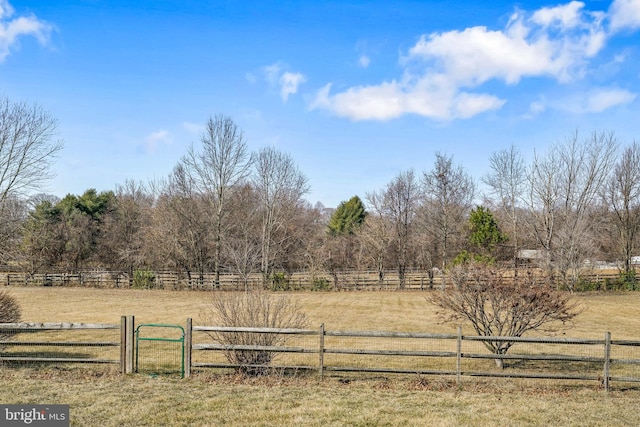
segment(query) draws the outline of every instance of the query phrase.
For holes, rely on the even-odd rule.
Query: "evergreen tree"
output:
[[[364,205],[358,196],[355,196],[345,202],[341,202],[333,214],[328,224],[328,230],[330,234],[335,236],[349,234],[354,234],[364,221],[366,216],[366,211]]]
[[[481,250],[485,254],[492,254],[496,246],[506,241],[507,237],[500,230],[497,222],[491,211],[487,208],[483,206],[478,206],[471,211],[469,219],[470,233],[470,242]]]

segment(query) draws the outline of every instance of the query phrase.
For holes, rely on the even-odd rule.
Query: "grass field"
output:
[[[201,374],[187,380],[139,375],[123,376],[113,372],[70,367],[0,370],[0,403],[58,403],[71,405],[72,425],[104,426],[187,425],[269,426],[273,425],[358,426],[560,425],[593,426],[637,425],[640,418],[640,389],[628,389],[606,393],[596,385],[559,384],[541,381],[481,380],[465,381],[461,387],[446,378],[405,376],[331,377],[322,381],[314,376],[298,378],[275,377],[249,380],[227,375]],[[208,307],[208,292],[137,291],[72,288],[11,288],[6,289],[18,298],[23,310],[23,320],[37,322],[67,322],[118,323],[121,315],[135,314],[137,323],[185,323],[187,316],[197,321]],[[326,329],[434,332],[454,333],[456,325],[442,324],[421,292],[292,293],[304,308],[313,327],[325,322]],[[605,331],[611,331],[614,339],[637,339],[640,328],[640,293],[584,294],[575,296],[585,308],[570,329],[559,333],[572,337],[602,338]]]

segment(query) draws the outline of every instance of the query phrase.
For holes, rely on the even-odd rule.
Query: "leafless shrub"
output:
[[[0,323],[12,323],[19,322],[21,317],[21,311],[16,298],[5,291],[0,291]],[[9,341],[15,334],[15,332],[10,330],[0,330],[0,341]],[[0,343],[0,351],[4,350],[5,346]]]
[[[497,271],[479,263],[453,268],[450,277],[453,285],[433,294],[427,299],[445,311],[441,315],[444,319],[457,322],[463,320],[471,324],[478,336],[498,336],[519,337],[528,332],[538,330],[550,332],[556,327],[573,319],[581,310],[577,303],[573,302],[569,294],[557,291],[545,285],[537,285],[532,276],[519,277],[514,280],[506,279]],[[505,355],[514,342],[504,341],[482,341],[492,354]],[[497,366],[502,368],[502,359],[496,359]]]
[[[237,328],[254,328],[299,329],[307,327],[307,318],[298,304],[287,295],[274,295],[262,290],[255,290],[250,292],[234,293],[215,292],[213,295],[209,310],[203,317],[202,321],[207,325]],[[273,359],[278,353],[259,349],[253,350],[231,349],[225,351],[225,356],[230,364],[237,365],[236,372],[248,376],[259,376],[268,374]],[[287,340],[287,335],[273,333],[234,331],[232,332],[212,332],[208,335],[217,343],[232,346],[283,346]]]

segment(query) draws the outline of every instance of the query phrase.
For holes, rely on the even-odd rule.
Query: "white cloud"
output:
[[[368,56],[363,54],[363,55],[360,56],[358,61],[359,65],[363,68],[367,68],[370,64],[371,61],[369,57]]]
[[[484,112],[498,109],[502,107],[506,101],[499,99],[494,96],[483,94],[478,94],[466,93],[462,92],[456,97],[453,107],[454,114],[452,115],[456,118],[469,118],[481,113]]]
[[[387,120],[406,114],[416,114],[434,119],[446,120],[472,117],[483,112],[501,108],[507,101],[491,94],[478,92],[477,88],[490,81],[501,81],[508,85],[517,85],[523,78],[544,77],[566,83],[582,78],[590,59],[602,51],[608,38],[603,23],[605,13],[585,11],[583,2],[573,1],[565,5],[540,9],[529,14],[518,11],[513,14],[503,30],[492,30],[482,26],[421,36],[417,43],[399,60],[405,71],[402,79],[386,81],[376,85],[355,86],[331,95],[331,85],[327,85],[317,93],[310,107],[326,109],[339,116],[355,120]]]
[[[570,112],[575,114],[594,113],[598,113],[617,106],[629,104],[637,98],[637,94],[626,90],[614,88],[613,89],[597,88],[584,93],[555,101],[553,107],[556,109]]]
[[[552,7],[544,7],[533,13],[531,20],[535,23],[544,27],[547,27],[555,25],[565,28],[573,28],[580,25],[581,21],[581,11],[585,5],[584,3],[577,1],[571,1],[569,4]]]
[[[159,145],[162,144],[168,145],[172,143],[173,139],[171,135],[168,131],[164,130],[159,130],[150,134],[145,138],[146,146],[146,151],[149,153],[154,153]]]
[[[300,85],[306,82],[306,77],[299,72],[285,71],[288,67],[284,64],[280,63],[276,63],[261,68],[267,83],[272,87],[278,89],[283,102],[287,101],[290,95],[296,94]]]
[[[617,89],[600,89],[591,91],[585,99],[584,108],[585,112],[600,112],[615,106],[632,103],[636,99],[637,94],[625,90]]]
[[[7,0],[0,0],[0,19],[2,19],[6,17],[10,17],[14,12],[14,10]]]
[[[281,73],[282,67],[280,64],[276,63],[271,65],[263,67],[263,71],[266,79],[269,84],[273,86],[277,84]]]
[[[640,28],[640,0],[614,0],[610,7],[609,12],[610,25],[611,31],[615,32],[623,30],[634,30]]]
[[[453,31],[421,37],[420,41],[410,50],[408,59],[420,59],[434,66],[439,66],[461,84],[468,85],[477,85],[492,79],[504,80],[508,84],[518,83],[521,78],[533,76],[548,76],[565,82],[579,75],[579,70],[586,58],[592,57],[603,48],[606,35],[601,23],[601,18],[598,14],[586,13],[579,13],[583,5],[577,2],[573,2],[564,8],[542,9],[536,12],[529,18],[522,14],[514,14],[505,29],[501,31],[492,31],[484,27],[474,27],[459,31]]]
[[[289,96],[298,92],[298,86],[306,81],[306,78],[300,73],[296,73],[286,72],[281,75],[279,82],[281,89],[280,91],[282,100],[286,102]]]
[[[363,120],[388,120],[397,118],[407,113],[419,115],[439,120],[447,120],[455,118],[468,118],[485,111],[500,109],[505,101],[491,95],[462,92],[456,93],[446,87],[433,85],[430,78],[426,78],[416,83],[391,81],[374,86],[363,86],[351,88],[344,92],[330,96],[331,84],[327,85],[318,92],[314,101],[310,106],[311,109],[322,108],[327,109],[339,116],[349,118],[356,121]],[[431,78],[437,81],[437,76]]]
[[[351,88],[344,92],[331,96],[330,92],[332,84],[328,84],[318,92],[314,101],[311,105],[311,109],[320,108],[326,108],[332,110],[336,115],[350,118],[354,120],[363,120],[367,119],[382,120],[386,120],[399,117],[403,113],[406,108],[405,104],[408,101],[402,92],[402,88],[394,81],[389,83],[385,82],[376,86],[364,86]]]
[[[12,48],[16,46],[19,38],[27,36],[35,37],[43,45],[48,42],[53,27],[44,21],[39,20],[35,15],[13,17],[15,10],[7,0],[0,0],[0,62],[4,61],[10,53]]]
[[[524,117],[530,119],[535,117],[541,114],[545,111],[546,111],[546,107],[545,103],[541,100],[536,100],[538,101],[534,101],[529,105],[529,109],[527,113]]]

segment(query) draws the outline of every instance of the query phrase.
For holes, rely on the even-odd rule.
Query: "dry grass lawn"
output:
[[[187,318],[192,317],[196,323],[206,309],[211,296],[208,291],[176,291],[27,287],[23,288],[5,288],[20,301],[24,321],[37,322],[72,322],[119,323],[121,315],[135,315],[137,323],[170,323],[185,324]],[[299,301],[310,320],[311,325],[325,324],[326,329],[337,330],[368,330],[438,332],[455,333],[455,325],[441,323],[435,308],[425,300],[426,292],[417,291],[397,292],[363,292],[312,292],[290,293],[291,297]],[[601,338],[606,331],[611,331],[614,339],[637,339],[640,328],[640,292],[634,293],[594,293],[576,294],[575,298],[580,303],[584,310],[564,332],[567,336]]]
[[[460,426],[509,425],[611,426],[637,425],[640,418],[640,389],[617,390],[606,394],[597,384],[558,384],[551,382],[520,382],[508,380],[468,380],[459,387],[450,379],[408,376],[400,377],[385,376],[353,377],[330,377],[322,381],[314,376],[295,378],[278,377],[249,380],[211,373],[201,374],[187,380],[139,375],[125,376],[112,372],[71,367],[0,370],[0,403],[58,403],[71,405],[72,426],[153,426],[164,425],[187,426],[284,426],[288,425],[321,426]],[[118,323],[121,315],[135,315],[138,323],[183,323],[190,316],[197,322],[211,297],[208,292],[187,292],[32,287],[6,289],[20,301],[24,321]],[[442,324],[421,291],[406,292],[336,292],[291,294],[304,308],[314,327],[323,322],[329,330],[369,330],[439,332],[455,333],[455,325]],[[614,339],[637,339],[640,328],[640,293],[576,295],[584,309],[569,330],[561,332],[570,337],[602,338],[606,331],[611,331]]]

